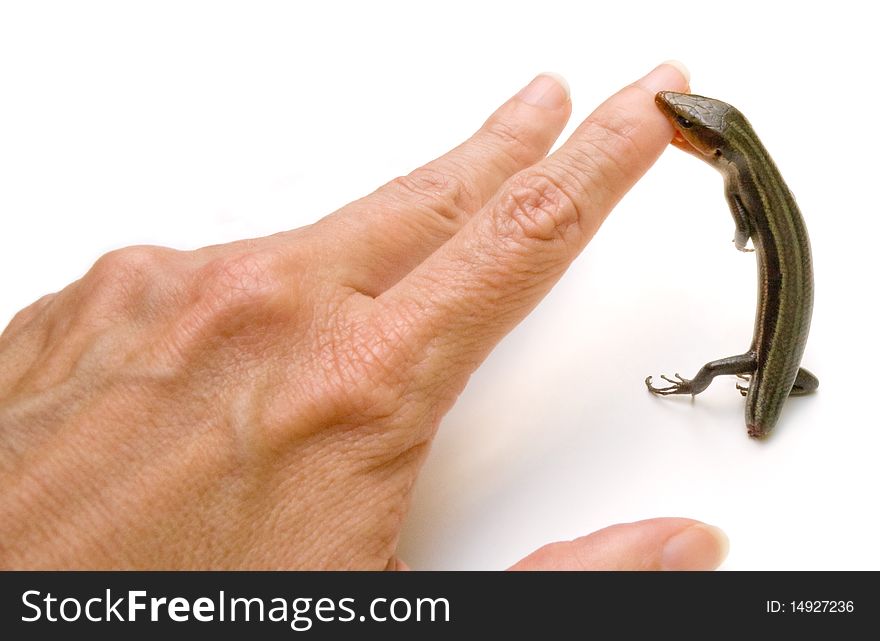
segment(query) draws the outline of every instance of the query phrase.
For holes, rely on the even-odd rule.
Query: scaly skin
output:
[[[673,385],[662,388],[653,387],[650,376],[645,383],[654,394],[697,394],[704,390],[716,375],[735,374],[751,379],[748,387],[736,385],[746,397],[746,422],[749,436],[765,437],[778,421],[784,402],[789,395],[812,392],[818,385],[818,379],[800,365],[809,331],[813,304],[813,275],[810,245],[806,227],[794,198],[768,153],[743,115],[729,104],[706,97],[672,92],[659,92],[655,102],[677,130],[673,144],[710,164],[724,176],[725,194],[736,225],[734,240],[737,250],[748,251],[746,244],[751,237],[758,262],[758,296],[753,341],[747,353],[707,363],[692,380],[663,378]]]

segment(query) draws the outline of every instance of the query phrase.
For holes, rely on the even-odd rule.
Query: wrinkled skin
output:
[[[658,88],[683,89],[686,82],[673,67],[663,66],[605,102],[554,156],[544,157],[569,116],[571,106],[564,88],[543,76],[499,109],[473,137],[455,150],[310,226],[268,237],[184,252],[156,247],[131,247],[105,254],[80,280],[19,312],[0,338],[0,566],[18,568],[397,568],[396,545],[413,485],[439,421],[492,347],[538,303],[590,238],[615,203],[660,154],[673,131],[652,103]],[[518,567],[661,567],[663,544],[683,532],[717,540],[710,530],[687,519],[659,519],[544,548]]]

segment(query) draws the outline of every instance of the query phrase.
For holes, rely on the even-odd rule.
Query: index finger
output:
[[[641,79],[619,91],[593,112],[558,151],[539,163],[512,176],[496,195],[460,232],[378,299],[406,318],[408,349],[438,362],[437,367],[465,362],[475,369],[496,343],[538,303],[588,242],[612,208],[656,160],[673,136],[673,128],[655,106],[654,95],[661,90],[685,91],[689,81],[681,65],[665,62]],[[429,366],[424,371],[441,371]]]

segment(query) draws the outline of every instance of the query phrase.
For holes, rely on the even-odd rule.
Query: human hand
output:
[[[307,227],[267,237],[184,252],[155,247],[131,247],[104,255],[82,279],[20,311],[0,338],[0,566],[23,568],[395,568],[397,540],[413,484],[440,419],[494,345],[541,300],[596,231],[611,208],[655,160],[672,137],[672,129],[653,104],[659,89],[684,90],[688,81],[673,67],[665,64],[608,100],[549,158],[544,157],[571,114],[566,89],[543,75],[500,108],[471,139],[442,157]],[[553,567],[715,567],[723,555],[721,534],[685,519],[659,519],[613,528],[571,543],[550,545],[523,560],[516,568]]]

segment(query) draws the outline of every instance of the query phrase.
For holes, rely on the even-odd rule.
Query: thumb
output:
[[[630,523],[614,525],[577,539],[545,545],[512,566],[510,570],[712,570],[718,567],[728,554],[728,538],[720,529],[694,520],[681,518],[657,518]]]

